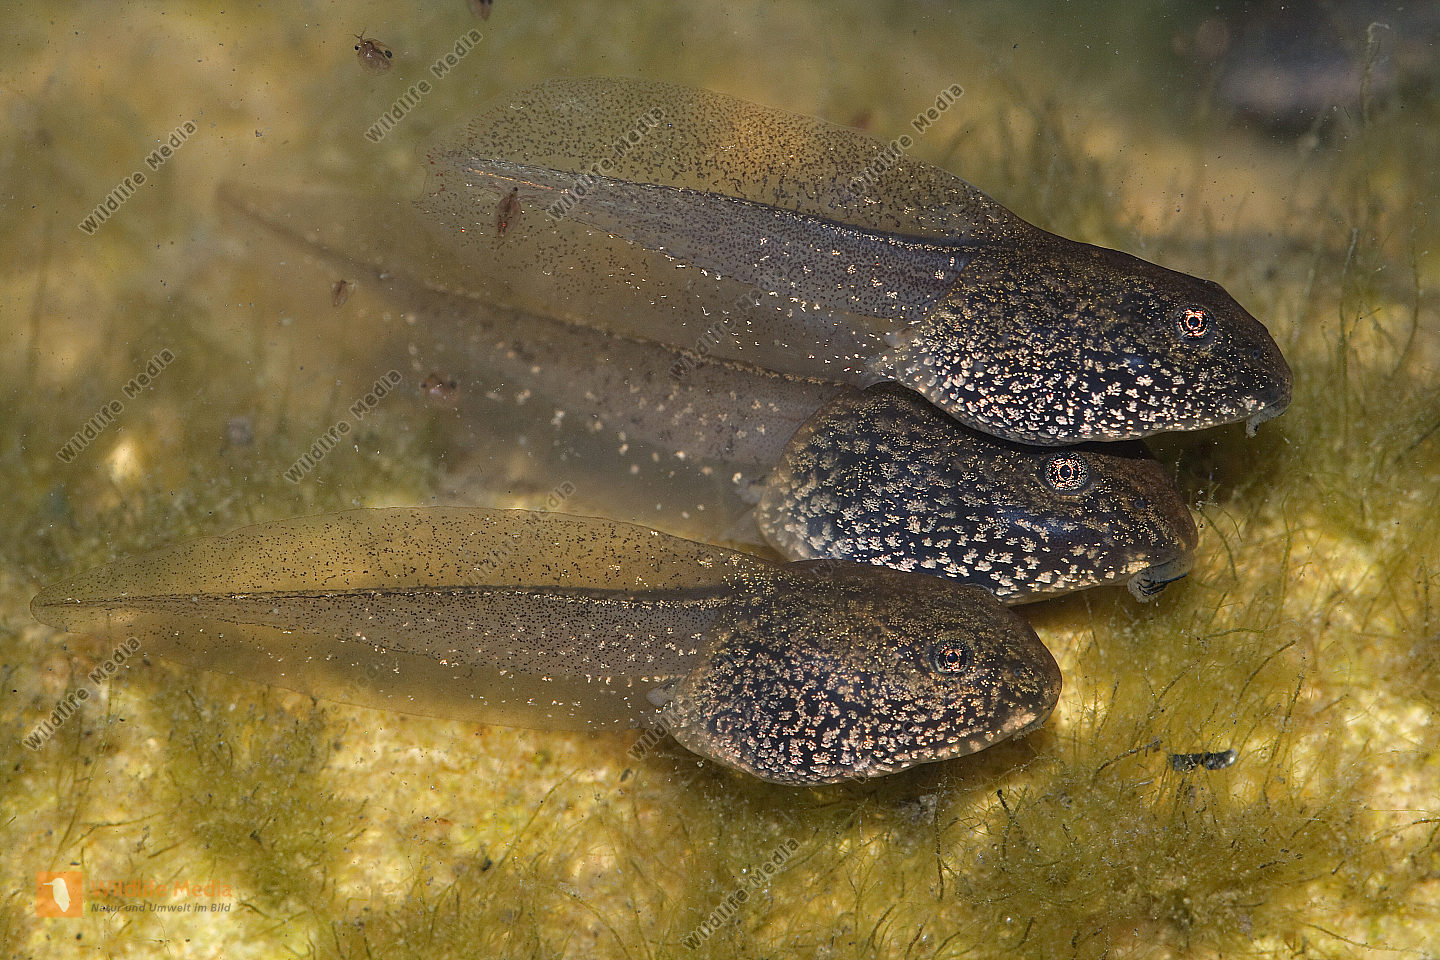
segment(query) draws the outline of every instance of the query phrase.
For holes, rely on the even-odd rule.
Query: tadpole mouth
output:
[[[1284,413],[1290,404],[1291,398],[1288,388],[1279,398],[1262,407],[1246,419],[1246,435],[1253,437],[1256,433],[1257,427],[1262,423],[1272,420]]]
[[[1147,602],[1159,594],[1167,585],[1185,577],[1192,567],[1192,558],[1188,552],[1168,561],[1151,566],[1132,577],[1128,584],[1129,590],[1136,599],[1142,602]]]
[[[1247,436],[1254,436],[1258,425],[1282,415],[1290,405],[1293,392],[1293,376],[1289,366],[1276,345],[1271,342],[1267,351],[1269,363],[1263,367],[1264,371],[1258,385],[1263,385],[1263,389],[1257,390],[1252,397],[1258,408],[1245,420]]]
[[[1022,738],[1044,726],[1051,714],[1052,710],[1037,710],[1020,718],[1015,730],[1007,734],[996,742],[1002,742],[1006,740]]]

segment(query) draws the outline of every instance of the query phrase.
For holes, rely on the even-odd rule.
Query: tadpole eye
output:
[[[1087,462],[1083,456],[1077,453],[1066,453],[1051,456],[1045,462],[1043,474],[1046,483],[1057,492],[1063,494],[1078,494],[1088,487],[1090,480],[1090,471]]]
[[[973,661],[971,651],[963,644],[953,641],[939,641],[932,650],[933,665],[937,672],[948,674],[959,674],[969,669]]]
[[[1205,309],[1197,307],[1186,307],[1178,310],[1175,315],[1175,320],[1177,331],[1182,339],[1191,342],[1204,340],[1210,335],[1212,326],[1210,313]]]

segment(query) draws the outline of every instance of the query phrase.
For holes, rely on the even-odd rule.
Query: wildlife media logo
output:
[[[81,871],[41,871],[37,873],[36,915],[43,918],[82,917],[84,904],[83,889],[83,875]]]
[[[118,880],[90,885],[88,892],[84,888],[83,871],[73,871],[39,871],[36,875],[36,916],[43,918],[80,917],[86,912],[87,898],[89,912],[103,914],[139,912],[150,913],[229,913],[233,905],[234,889],[230,883],[222,881],[169,880],[161,881],[141,879]]]

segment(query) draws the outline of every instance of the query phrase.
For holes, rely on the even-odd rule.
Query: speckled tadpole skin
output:
[[[1021,638],[1022,628],[998,629],[980,590],[892,570],[830,561],[791,564],[785,577],[795,577],[763,603],[735,606],[725,630],[704,661],[675,684],[663,715],[666,727],[683,746],[768,780],[796,785],[886,774],[920,762],[969,754],[1035,728],[1048,714],[1060,687],[1059,667]]]
[[[836,398],[798,429],[766,485],[756,513],[757,522],[769,541],[790,558],[834,557],[935,574],[985,587],[1006,602],[1028,601],[1129,577],[1131,592],[1143,600],[1189,570],[1198,534],[1186,506],[1176,494],[1163,468],[1138,444],[1095,444],[1061,449],[1026,447],[953,426],[945,430],[946,416],[897,386],[882,385]]]
[[[499,259],[476,256],[477,271],[530,276],[530,296],[559,303],[590,285],[610,286],[628,332],[684,346],[719,317],[730,329],[718,352],[769,367],[867,386],[879,379],[900,381],[969,426],[1017,442],[1045,445],[1130,438],[1246,420],[1250,428],[1283,412],[1291,397],[1291,372],[1268,332],[1219,286],[1127,255],[1058,237],[1022,220],[963,180],[847,129],[699,90],[634,80],[560,80],[507,96],[472,122],[464,136],[431,151],[438,187],[423,203],[434,218],[483,253],[497,198],[517,188],[534,215],[508,230]]]
[[[1283,412],[1291,400],[1291,371],[1266,331],[1217,284],[1160,267],[1121,252],[1078,243],[1038,231],[1031,241],[1010,249],[1002,245],[977,254],[945,299],[932,312],[924,329],[907,330],[875,363],[875,368],[936,401],[963,422],[1000,437],[1040,445],[1146,436],[1160,432],[1199,429],[1245,419],[1248,431]]]
[[[452,251],[443,237],[415,251],[406,247],[426,226],[408,204],[392,206],[381,218],[351,197],[230,189],[224,198],[269,228],[299,241],[352,276],[369,275],[414,316],[390,355],[393,361],[442,366],[459,379],[459,419],[477,431],[498,431],[490,394],[515,398],[518,411],[538,409],[539,436],[590,444],[584,486],[598,492],[618,486],[654,491],[645,512],[617,513],[618,498],[599,495],[590,507],[622,520],[678,525],[700,539],[767,543],[790,559],[835,558],[889,565],[983,586],[1010,604],[1121,581],[1142,600],[1189,570],[1197,533],[1179,490],[1137,443],[1029,450],[966,428],[912,392],[884,383],[863,391],[829,379],[804,377],[609,331],[627,320],[596,305],[583,324],[429,288],[417,279],[435,262],[426,253]],[[655,450],[665,463],[699,477],[709,470],[726,491],[687,511],[655,508],[676,501],[674,479],[654,480],[649,470],[604,469],[607,439],[646,464]],[[1085,482],[1053,473],[1056,463],[1085,471]],[[759,500],[754,522],[744,515]]]
[[[47,588],[31,602],[36,619],[67,630],[138,639],[144,650],[186,665],[265,682],[324,698],[424,715],[551,729],[664,727],[689,749],[764,779],[791,784],[812,784],[882,775],[919,763],[965,755],[1043,724],[1058,696],[1060,677],[1053,659],[1028,626],[983,591],[877,567],[833,561],[785,565],[611,521],[520,511],[447,508],[392,508],[277,521],[112,563]]]

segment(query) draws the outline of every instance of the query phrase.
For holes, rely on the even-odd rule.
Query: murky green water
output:
[[[1306,35],[1282,20],[1272,46],[1251,38],[1238,11],[1175,14],[1167,4],[1048,5],[1018,14],[1006,4],[526,4],[501,0],[483,22],[458,1],[421,7],[24,7],[8,16],[0,81],[5,416],[0,722],[0,858],[10,893],[0,901],[0,939],[14,956],[276,956],[1008,956],[1419,955],[1437,939],[1437,622],[1440,316],[1435,295],[1435,82],[1398,42],[1365,72],[1368,15],[1313,29],[1339,65],[1296,87],[1254,78]],[[1271,329],[1297,374],[1293,408],[1248,440],[1239,426],[1154,442],[1192,499],[1202,528],[1197,570],[1148,607],[1113,589],[1025,609],[1067,678],[1059,709],[1046,728],[1018,743],[862,786],[795,792],[708,766],[671,743],[466,726],[340,706],[175,667],[34,624],[26,604],[40,584],[125,553],[255,521],[367,505],[473,501],[603,511],[595,480],[616,466],[532,430],[525,445],[460,443],[478,430],[403,351],[406,308],[364,281],[337,307],[334,269],[225,212],[215,199],[221,183],[334,187],[385,205],[426,191],[424,147],[491,97],[550,76],[621,75],[690,83],[913,142],[912,154],[954,170],[1036,224],[1219,281]],[[39,871],[83,872],[83,918],[37,917]],[[1167,754],[1233,749],[1237,762],[1221,770],[1172,770]],[[365,69],[353,49],[362,30],[395,53],[389,70]],[[1369,35],[1422,40],[1433,27],[1409,13]],[[964,93],[918,135],[911,121],[956,84]],[[1320,86],[1327,120],[1295,114],[1296,94]],[[1251,92],[1264,88],[1285,123],[1260,121]],[[403,386],[355,408],[394,369]],[[511,405],[494,403],[495,436],[513,428]]]

